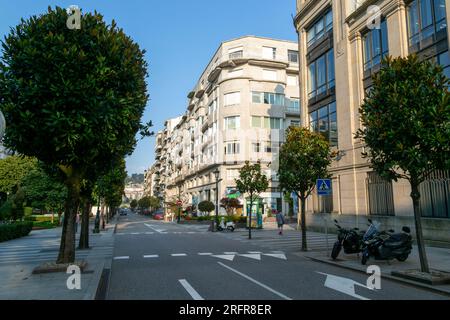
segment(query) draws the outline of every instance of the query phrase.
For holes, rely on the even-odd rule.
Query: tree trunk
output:
[[[83,206],[83,208],[81,220],[81,227],[79,243],[79,249],[89,249],[89,220],[91,208],[91,204],[90,201],[84,201]]]
[[[306,199],[302,194],[301,201],[301,223],[302,241],[302,251],[307,251],[307,246],[306,227],[306,220],[305,205]]]
[[[297,209],[298,210],[297,213],[297,230],[298,232],[301,228],[300,229],[301,221],[301,207],[298,206]],[[300,197],[297,193],[297,197],[298,203],[302,202],[300,201]]]
[[[425,246],[422,229],[421,220],[420,200],[419,183],[414,180],[410,181],[412,191],[411,196],[413,203],[414,214],[416,233],[416,239],[418,247],[420,263],[422,272],[429,273],[429,267],[426,253]]]
[[[65,205],[65,209],[61,239],[59,252],[57,260],[57,263],[63,264],[66,263],[73,263],[75,260],[75,228],[76,216],[78,209],[80,198],[80,183],[79,179],[73,177],[69,177],[66,183],[68,190],[68,194],[67,199]]]

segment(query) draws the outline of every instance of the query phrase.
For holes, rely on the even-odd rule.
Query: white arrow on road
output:
[[[286,258],[285,254],[277,254],[273,253],[275,254],[263,254],[263,255],[272,257],[280,259],[287,260],[287,256]]]
[[[233,261],[235,257],[235,255],[212,255],[210,256],[214,257],[230,261]]]
[[[241,256],[257,260],[261,260],[261,254],[239,254],[239,256]]]
[[[359,286],[367,289],[372,290],[372,289],[351,279],[341,277],[320,272],[316,272],[318,273],[327,276],[325,283],[325,287],[329,288],[348,295],[361,300],[371,300],[355,293],[355,286]]]

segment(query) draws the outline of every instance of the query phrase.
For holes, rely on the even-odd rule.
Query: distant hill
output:
[[[125,181],[126,183],[127,184],[131,183],[136,184],[140,184],[144,183],[144,174],[132,174],[130,178],[130,176],[128,176]]]

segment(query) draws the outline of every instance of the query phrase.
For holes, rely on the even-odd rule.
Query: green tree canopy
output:
[[[150,197],[145,197],[141,198],[138,202],[138,206],[142,209],[146,209],[150,208],[151,204],[151,200]]]
[[[198,206],[199,211],[202,212],[209,213],[215,210],[215,204],[210,201],[203,201],[199,203]]]
[[[138,201],[135,199],[133,199],[130,203],[130,207],[133,209],[135,209],[138,205]]]
[[[62,210],[67,196],[67,189],[65,185],[58,180],[46,173],[40,166],[28,172],[29,173],[21,180],[21,185],[28,205],[41,210],[48,210],[55,212]]]
[[[24,157],[13,155],[0,160],[0,192],[10,193],[15,191],[21,182],[24,178],[29,172],[38,169],[38,162],[35,158],[29,157]]]
[[[266,191],[269,185],[269,182],[265,174],[263,174],[261,168],[261,164],[259,163],[252,164],[248,161],[246,161],[244,166],[239,170],[239,179],[235,179],[237,188],[242,194],[248,194],[250,202],[250,208],[253,208],[254,201],[258,198],[260,193]],[[250,211],[248,214],[249,218],[249,239],[251,239],[251,233],[252,227],[251,220],[252,216]]]
[[[305,202],[314,189],[317,179],[330,177],[328,171],[328,167],[331,163],[334,154],[330,149],[329,144],[322,135],[312,132],[309,129],[301,127],[290,127],[287,131],[286,141],[282,146],[280,150],[278,177],[281,189],[289,193],[295,192],[301,201],[302,250],[307,251],[306,234],[306,225]]]
[[[382,69],[373,78],[373,86],[360,109],[362,127],[355,136],[360,139],[369,147],[364,156],[369,158],[372,167],[383,177],[395,180],[402,178],[408,180],[411,185],[416,228],[416,232],[422,271],[429,272],[428,263],[426,257],[421,225],[420,200],[419,186],[432,171],[439,169],[450,169],[450,104],[448,87],[450,83],[443,73],[441,67],[430,61],[421,61],[414,55],[405,58],[388,58],[383,61]]]
[[[3,55],[0,60],[0,108],[4,113],[8,124],[4,138],[5,146],[24,155],[36,157],[48,165],[57,166],[64,172],[68,193],[58,263],[72,263],[75,259],[74,229],[76,213],[79,205],[81,184],[88,168],[113,155],[123,157],[130,154],[136,145],[136,133],[146,131],[140,123],[148,98],[146,87],[147,65],[143,50],[113,22],[108,26],[98,12],[82,14],[80,30],[67,29],[68,12],[61,7],[49,8],[46,14],[21,20],[20,24],[13,28],[2,43]]]

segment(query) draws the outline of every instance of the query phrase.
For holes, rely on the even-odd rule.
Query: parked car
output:
[[[158,220],[164,220],[164,211],[163,209],[159,209],[155,211],[154,211],[153,215],[153,219]]]

